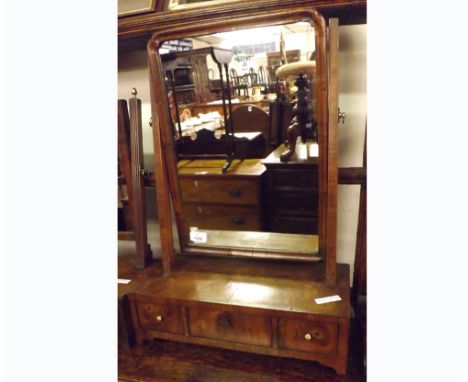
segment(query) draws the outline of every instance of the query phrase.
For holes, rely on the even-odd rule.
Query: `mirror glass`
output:
[[[118,14],[119,16],[127,14],[136,13],[144,11],[152,10],[152,4],[154,0],[118,0]],[[155,0],[158,1],[163,1],[161,0]]]
[[[299,254],[305,258],[316,259],[318,251],[318,157],[316,103],[315,31],[308,22],[241,30],[164,42],[159,51],[165,75],[165,92],[167,96],[172,134],[177,161],[178,180],[183,213],[183,222],[178,222],[189,241],[186,245],[207,247],[251,249],[257,253],[262,250]]]

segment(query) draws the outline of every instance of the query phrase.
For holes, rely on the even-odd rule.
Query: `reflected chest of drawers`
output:
[[[295,153],[289,162],[284,163],[280,161],[280,156],[287,148],[282,144],[261,162],[267,167],[265,175],[266,215],[265,219],[268,223],[267,230],[275,232],[306,234],[317,234],[318,230],[318,169],[317,146],[311,143],[301,144],[297,143]]]
[[[183,160],[178,163],[178,176],[183,206],[184,215],[189,227],[204,229],[251,231],[258,231],[263,229],[264,224],[262,216],[262,200],[261,196],[262,184],[262,176],[265,171],[260,159],[234,160],[227,173],[222,174],[221,170],[225,160],[196,160]]]

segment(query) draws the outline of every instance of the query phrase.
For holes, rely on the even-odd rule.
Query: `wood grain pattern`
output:
[[[125,292],[128,299],[136,341],[141,344],[145,339],[158,338],[276,356],[313,360],[332,367],[340,373],[346,373],[349,309],[349,265],[338,265],[337,284],[332,287],[325,285],[319,268],[325,264],[317,264],[313,267],[304,267],[294,262],[266,261],[249,261],[237,259],[192,258],[188,256],[179,256],[169,277],[162,275],[161,266],[157,263],[136,274],[130,264],[119,266],[119,277],[131,278],[132,282],[119,288],[119,293]],[[318,324],[300,328],[312,329],[316,326],[321,333],[316,334],[320,351],[314,352],[279,347],[278,320],[303,320]],[[169,306],[172,311],[188,313],[186,318],[176,318],[177,334],[157,327],[158,321],[150,321],[156,315],[165,315],[164,308]],[[329,338],[331,332],[326,330],[329,326],[338,327],[338,338],[336,355],[328,353],[325,337]],[[339,294],[344,300],[328,304],[318,305],[313,302],[313,297]],[[192,335],[194,331],[185,329],[185,319],[189,327],[191,318],[195,320],[200,337]],[[138,306],[151,306],[147,318],[143,318]],[[260,335],[253,340],[250,336],[253,330]],[[196,317],[189,317],[192,309],[197,312]]]
[[[137,303],[136,306],[138,317],[138,321],[141,327],[145,328],[145,329],[161,331],[177,334],[184,334],[184,326],[182,312],[180,308],[169,305]]]
[[[212,309],[210,310],[204,309],[190,308],[188,311],[190,330],[190,334],[197,337],[219,339],[219,340],[236,342],[261,346],[271,346],[271,322],[268,317],[242,314],[235,313]]]
[[[328,111],[329,115],[328,139],[327,150],[327,186],[328,192],[327,196],[326,231],[326,241],[327,245],[326,260],[327,267],[326,272],[326,282],[333,285],[336,281],[336,254],[337,232],[337,208],[338,174],[338,121],[339,87],[338,78],[339,70],[339,42],[338,19],[334,18],[329,20],[328,36],[329,54],[329,77],[328,81],[330,90]],[[321,216],[318,221],[321,222]]]
[[[260,314],[258,308],[264,310],[265,314],[281,311],[282,316],[296,315],[302,313],[323,318],[335,322],[339,318],[349,318],[349,265],[341,264],[337,267],[337,284],[329,287],[323,283],[323,263],[312,263],[307,267],[297,262],[265,260],[260,261],[232,258],[192,257],[194,256],[178,256],[170,276],[165,277],[154,274],[150,277],[133,280],[126,293],[133,302],[157,303],[161,301],[170,301],[191,306],[199,306],[203,302],[213,308],[219,306],[226,310],[233,309],[252,314]],[[312,299],[337,294],[342,297],[342,301],[325,304],[316,304]]]
[[[151,101],[153,139],[154,161],[154,169],[156,188],[157,186],[156,198],[160,229],[161,249],[161,256],[163,264],[164,273],[168,274],[170,272],[171,264],[174,260],[175,256],[175,252],[173,242],[172,225],[172,221],[170,205],[170,191],[167,172],[166,159],[163,152],[161,134],[159,120],[158,116],[160,111],[155,103]],[[155,89],[154,82],[150,80],[150,91],[152,100],[161,95]],[[182,226],[178,232],[181,239],[184,232]],[[150,65],[150,74],[152,70]]]
[[[279,347],[294,350],[301,350],[311,352],[317,352],[327,354],[336,354],[337,348],[338,325],[333,323],[296,319],[280,319],[279,324]],[[310,338],[306,339],[307,334]]]
[[[366,23],[366,0],[253,0],[242,0],[244,1],[229,2],[201,7],[197,9],[188,9],[123,18],[119,19],[118,26],[118,39],[133,38],[140,36],[146,36],[159,30],[163,30],[169,27],[177,27],[182,26],[205,14],[209,18],[218,18],[224,21],[235,16],[256,13],[264,9],[271,12],[296,6],[301,8],[310,7],[314,7],[318,11],[328,18],[333,17],[338,17],[348,23]]]

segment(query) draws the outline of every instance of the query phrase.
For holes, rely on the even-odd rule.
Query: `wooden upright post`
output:
[[[326,283],[333,286],[336,282],[336,253],[337,231],[337,198],[338,176],[338,124],[339,70],[339,51],[338,18],[331,18],[329,21],[328,34],[329,68],[329,105],[328,110],[329,114],[328,123],[328,148],[327,152],[328,158],[328,171],[327,180],[328,184],[327,211],[326,217],[327,221],[327,227],[326,231],[327,239],[326,270]]]
[[[147,234],[144,187],[144,182],[143,173],[144,169],[143,164],[142,131],[141,100],[136,97],[137,93],[136,88],[132,90],[133,97],[129,100],[130,110],[130,135],[132,178],[134,229],[134,233],[136,245],[136,267],[141,269],[146,267],[151,262],[152,254],[147,238]]]
[[[150,84],[151,100],[154,158],[154,165],[156,188],[156,195],[160,228],[161,257],[162,259],[163,273],[166,275],[170,273],[172,264],[175,258],[175,253],[173,239],[171,207],[171,202],[168,173],[161,135],[160,116],[159,110],[164,108],[159,104],[163,102],[161,97],[156,97],[154,84],[158,75],[157,71],[155,72],[153,68],[156,66],[158,45],[151,41],[148,45],[148,52],[150,64]]]

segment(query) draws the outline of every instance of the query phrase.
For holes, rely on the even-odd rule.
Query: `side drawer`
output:
[[[180,176],[180,187],[183,201],[190,202],[220,203],[225,204],[248,205],[254,206],[259,204],[259,183],[258,179],[205,178],[201,177],[197,178],[192,177],[188,178]]]
[[[228,230],[253,231],[257,231],[261,230],[261,222],[259,212],[256,207],[228,206],[186,203],[183,207],[185,217],[189,227],[197,227],[201,229]]]
[[[338,337],[338,328],[336,323],[296,319],[287,319],[279,318],[279,347],[284,349],[306,351],[327,354],[331,355],[336,354],[337,350]]]
[[[220,340],[262,346],[271,346],[271,319],[267,317],[228,312],[220,310],[211,310],[195,308],[188,309],[189,326],[191,336],[208,338]]]
[[[136,307],[139,323],[142,328],[147,329],[160,331],[177,334],[184,334],[184,328],[181,308],[176,306],[144,303],[137,303]]]

